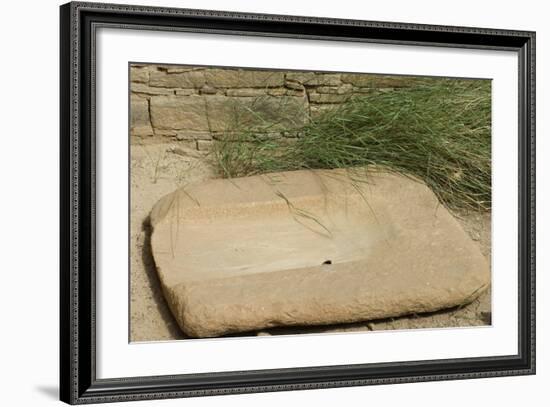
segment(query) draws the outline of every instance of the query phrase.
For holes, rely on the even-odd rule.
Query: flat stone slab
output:
[[[151,212],[152,233],[151,244],[156,266],[166,300],[181,329],[191,337],[209,337],[276,326],[345,323],[439,310],[471,302],[491,284],[489,266],[476,245],[425,184],[400,175],[368,171],[367,182],[351,180],[365,178],[354,170],[305,170],[229,179],[217,179],[180,189],[162,198]]]

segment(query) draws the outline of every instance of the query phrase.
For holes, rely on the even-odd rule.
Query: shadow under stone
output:
[[[144,233],[144,239],[141,256],[144,269],[146,274],[153,299],[162,318],[173,339],[183,339],[187,338],[180,329],[168,306],[164,297],[158,276],[151,248],[151,236],[152,228],[151,228],[149,216],[142,222],[142,230]]]

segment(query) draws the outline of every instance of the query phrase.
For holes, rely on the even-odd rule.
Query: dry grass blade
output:
[[[297,208],[284,194],[277,190],[276,195],[283,199],[286,203],[293,216],[296,221],[314,232],[326,237],[332,238],[332,232],[324,225],[312,214],[305,210],[300,208]],[[316,230],[303,222],[303,219],[312,221],[317,225],[322,228],[323,231]]]

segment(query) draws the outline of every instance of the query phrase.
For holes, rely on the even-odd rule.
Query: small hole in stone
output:
[[[332,263],[332,261],[331,260],[327,260],[322,263],[324,265],[331,265]]]

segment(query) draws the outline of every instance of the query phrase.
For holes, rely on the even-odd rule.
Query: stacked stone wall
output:
[[[412,86],[416,79],[411,77],[348,73],[307,72],[221,68],[148,65],[134,65],[130,66],[130,133],[132,142],[182,140],[198,149],[207,149],[218,136],[230,131],[232,127],[245,124],[250,128],[258,127],[258,131],[272,137],[289,136],[283,130],[298,127],[325,110],[336,107],[352,96],[377,91],[391,91],[397,88]]]

